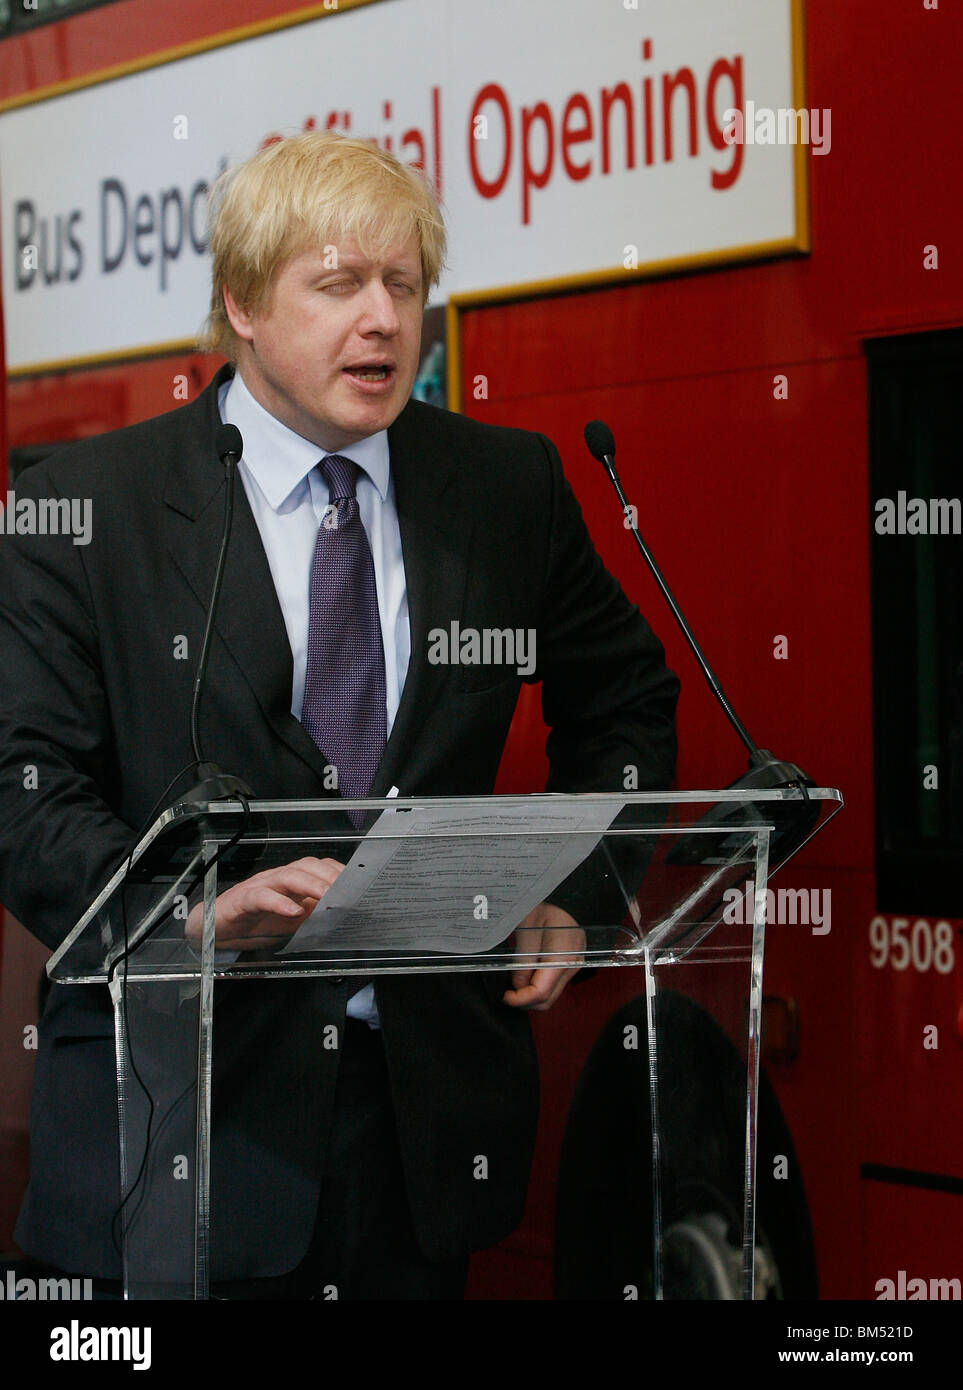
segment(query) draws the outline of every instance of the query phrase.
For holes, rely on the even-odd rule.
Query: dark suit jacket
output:
[[[93,538],[87,547],[53,535],[5,537],[0,544],[0,901],[48,946],[55,948],[125,856],[161,790],[190,761],[189,716],[192,682],[220,543],[225,480],[213,445],[222,371],[197,401],[157,419],[68,447],[21,477],[17,496],[92,498]],[[639,789],[667,787],[673,775],[676,679],[664,666],[662,647],[597,557],[552,443],[537,434],[487,426],[412,401],[389,430],[410,611],[411,661],[400,707],[371,794],[490,794],[520,687],[513,667],[431,665],[428,630],[458,621],[462,626],[535,629],[553,791],[620,790],[626,763],[639,766]],[[377,991],[409,1198],[420,1241],[431,1258],[449,1257],[494,1243],[517,1225],[523,1209],[537,1114],[537,1072],[528,1019],[501,1004],[502,976],[457,975],[381,978]],[[318,1046],[325,1022],[341,1021],[350,987],[288,981],[244,983],[218,1007],[215,1050],[214,1276],[265,1277],[294,1267],[307,1245],[315,1209],[337,1058]],[[53,986],[41,1024],[31,1124],[31,1179],[18,1230],[19,1243],[38,1259],[99,1277],[119,1273],[108,1226],[118,1200],[111,1013],[104,987]],[[259,798],[324,797],[324,756],[290,712],[292,661],[267,559],[241,486],[202,707],[204,754],[246,779]],[[187,636],[191,660],[172,657],[177,636]],[[472,1176],[477,1154],[488,1156],[488,1181]],[[38,768],[38,788],[24,789],[26,765]]]

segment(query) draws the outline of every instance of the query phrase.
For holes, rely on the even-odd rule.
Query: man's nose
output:
[[[373,277],[364,288],[362,314],[359,328],[361,332],[376,332],[386,336],[392,336],[400,330],[400,323],[394,299],[387,286],[380,279]]]

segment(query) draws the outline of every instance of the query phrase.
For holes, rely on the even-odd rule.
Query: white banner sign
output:
[[[452,237],[449,267],[436,300],[458,293],[557,280],[711,254],[770,253],[800,245],[792,122],[764,124],[757,113],[793,111],[792,6],[789,0],[675,0],[670,4],[638,0],[384,0],[219,47],[0,114],[0,238],[8,367],[15,370],[184,342],[195,337],[206,312],[210,278],[205,236],[207,189],[220,169],[250,154],[269,136],[329,127],[376,140],[433,177],[440,189]]]

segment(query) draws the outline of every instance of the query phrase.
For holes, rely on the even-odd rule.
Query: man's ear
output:
[[[254,334],[253,317],[249,309],[238,305],[228,287],[224,286],[222,290],[223,302],[228,319],[236,335],[244,341],[252,342]]]

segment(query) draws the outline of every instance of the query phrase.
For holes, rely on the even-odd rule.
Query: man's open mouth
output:
[[[392,368],[386,365],[380,366],[367,366],[351,367],[344,369],[347,373],[360,380],[375,382],[384,380],[390,375]]]

